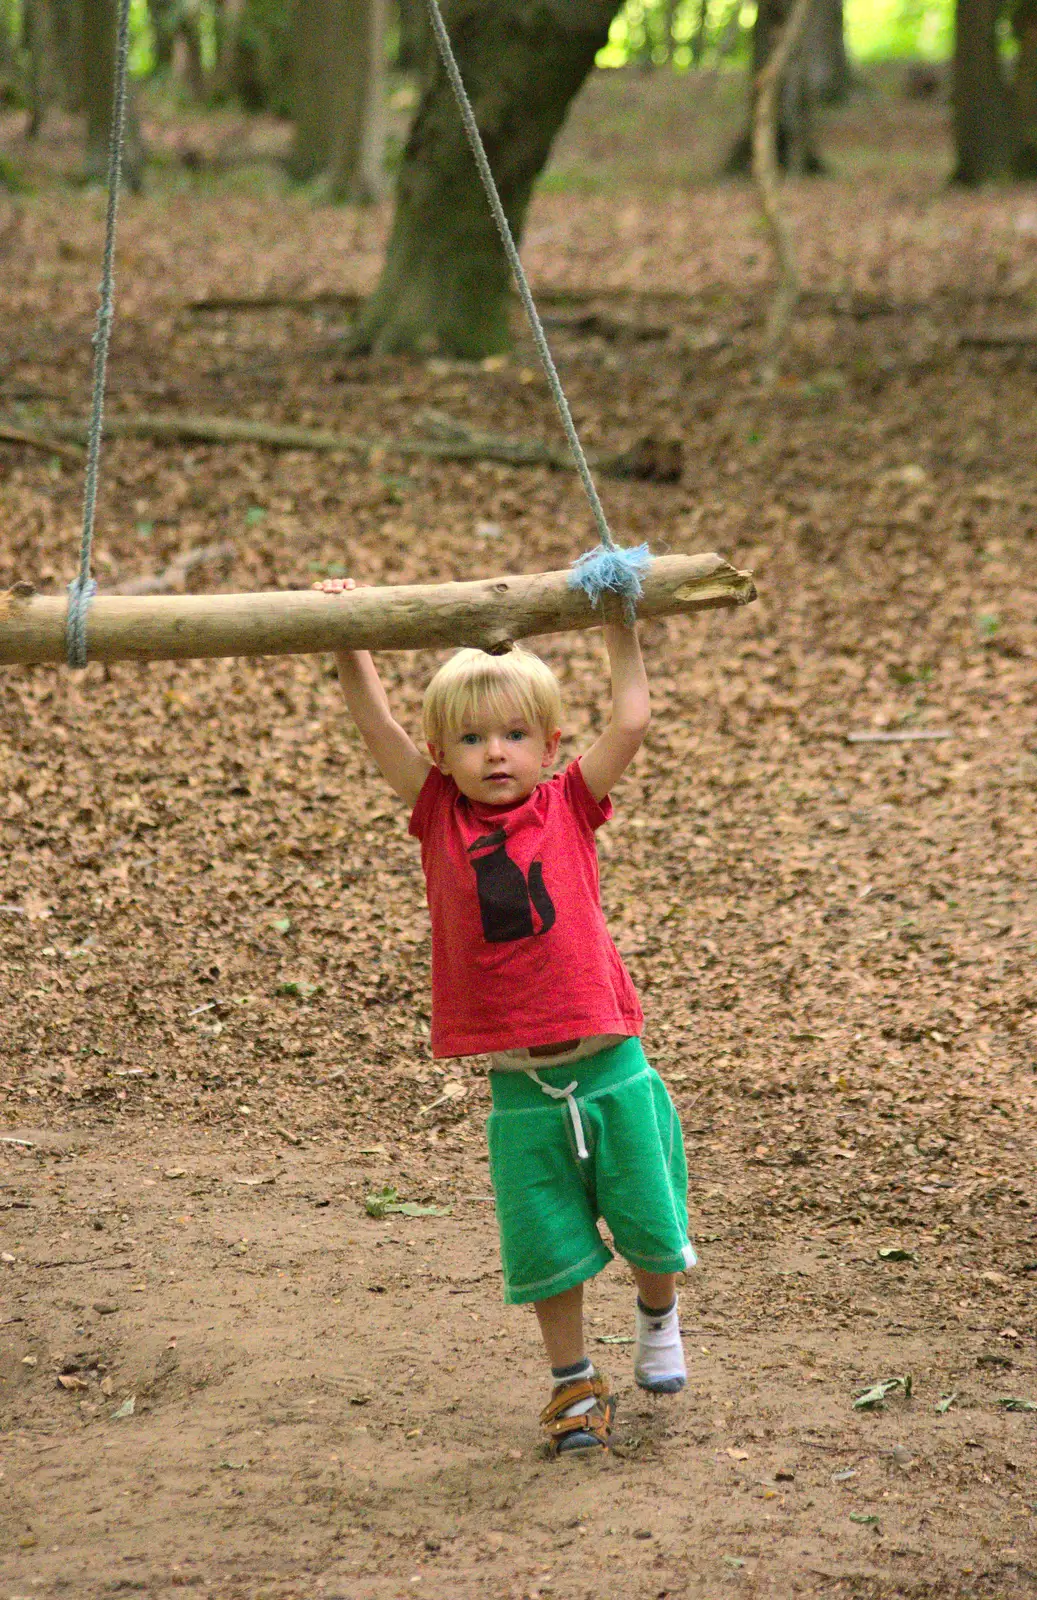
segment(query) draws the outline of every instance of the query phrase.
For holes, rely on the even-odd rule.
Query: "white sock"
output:
[[[653,1310],[645,1306],[638,1296],[636,1312],[636,1342],[634,1368],[636,1381],[640,1387],[655,1393],[675,1393],[685,1386],[687,1372],[680,1332],[677,1298],[666,1311]]]
[[[588,1357],[567,1367],[556,1368],[552,1367],[552,1377],[556,1388],[594,1377],[594,1368]],[[566,1408],[560,1415],[567,1417],[585,1414],[591,1410],[597,1401],[591,1396]]]

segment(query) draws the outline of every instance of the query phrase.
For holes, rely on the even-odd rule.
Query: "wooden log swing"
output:
[[[599,626],[604,618],[622,615],[622,600],[607,594],[596,608],[582,589],[571,586],[569,570],[453,583],[363,588],[339,595],[310,590],[204,595],[96,595],[86,619],[89,659],[104,662],[173,660],[308,653],[351,648],[381,650],[474,646],[499,654],[520,638]],[[716,554],[658,556],[644,572],[637,610],[642,619],[744,605],[757,597],[752,575],[734,568]],[[37,595],[29,584],[21,584],[0,595],[0,665],[65,662],[67,597]]]

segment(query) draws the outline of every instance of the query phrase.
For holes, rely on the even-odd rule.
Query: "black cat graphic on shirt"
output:
[[[545,933],[555,924],[556,910],[544,883],[542,862],[536,858],[530,864],[528,882],[521,869],[506,853],[506,832],[501,828],[481,837],[467,848],[475,871],[483,932],[487,942],[498,943],[509,942]]]

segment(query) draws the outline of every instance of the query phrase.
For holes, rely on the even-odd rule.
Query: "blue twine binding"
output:
[[[602,544],[578,557],[573,563],[568,579],[569,587],[583,590],[594,607],[598,607],[605,592],[615,594],[622,599],[624,616],[628,624],[632,625],[636,619],[636,604],[642,593],[641,575],[648,567],[652,558],[647,544],[626,548]]]

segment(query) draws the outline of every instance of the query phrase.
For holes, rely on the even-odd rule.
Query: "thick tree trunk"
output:
[[[85,175],[89,182],[104,182],[107,176],[113,103],[117,7],[116,0],[82,0],[82,30],[83,91],[86,120]],[[131,95],[128,90],[122,172],[128,188],[139,190],[142,180],[143,152],[140,134]]]
[[[1013,150],[1012,167],[1015,177],[1031,180],[1037,179],[1037,0],[1018,0],[1012,16],[1012,26],[1018,49],[1013,90]]]
[[[999,55],[997,34],[1000,0],[957,0],[953,79],[953,125],[957,158],[954,181],[972,187],[1004,176],[1009,168],[1011,153],[1011,107]]]
[[[801,46],[789,63],[782,86],[777,131],[777,158],[780,168],[814,175],[826,170],[817,148],[814,121],[814,99],[804,50]],[[732,175],[746,175],[752,167],[752,137],[759,78],[792,11],[794,0],[760,0],[753,32],[753,52],[749,91],[748,123],[738,138],[726,162],[726,171]]]
[[[428,79],[405,149],[398,182],[395,217],[381,279],[362,319],[361,339],[385,352],[445,352],[462,358],[480,358],[507,349],[509,269],[467,142],[447,78],[438,60],[429,66]],[[511,228],[519,239],[532,190],[570,105],[606,39],[618,0],[453,0],[442,9]]]

